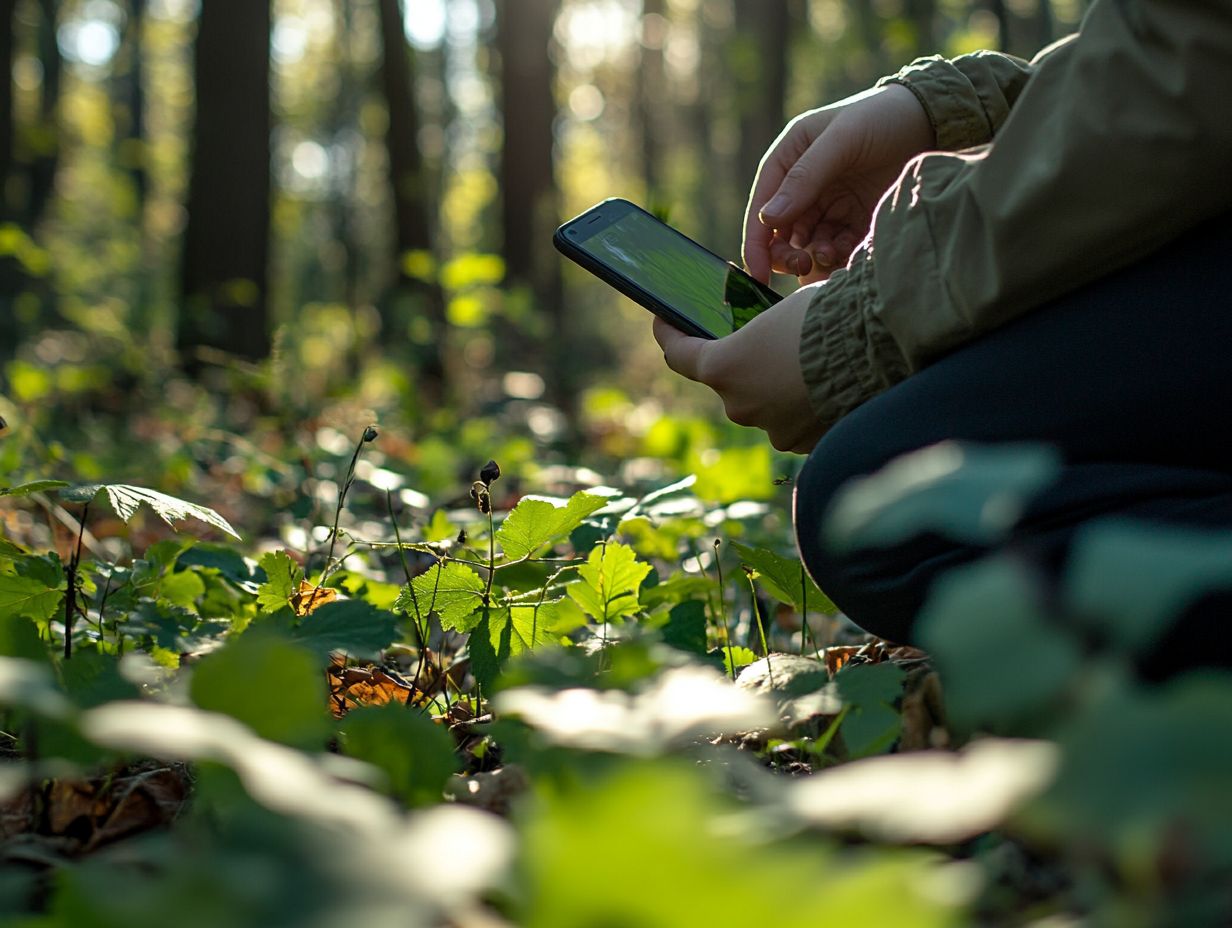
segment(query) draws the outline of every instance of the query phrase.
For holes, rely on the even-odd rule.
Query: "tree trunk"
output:
[[[740,118],[740,135],[737,170],[739,183],[744,191],[750,189],[761,157],[784,127],[791,31],[791,12],[787,0],[777,0],[766,5],[743,3],[736,3],[736,35],[732,38]]]
[[[62,72],[62,59],[57,41],[58,7],[56,0],[39,0],[40,18],[38,37],[39,56],[43,71],[39,112],[39,124],[35,144],[28,167],[29,178],[25,213],[27,226],[32,229],[39,221],[52,197],[59,160],[60,131],[59,122],[59,107]]]
[[[636,101],[641,144],[640,149],[641,171],[646,190],[647,207],[653,210],[666,207],[671,200],[665,193],[664,166],[666,147],[664,137],[667,122],[664,104],[664,90],[667,85],[663,45],[667,26],[665,0],[643,0],[643,30],[640,51],[640,64],[636,73]]]
[[[143,31],[147,0],[129,0],[125,32],[122,45],[122,59],[116,77],[115,91],[117,120],[118,160],[127,170],[134,186],[139,216],[144,206],[148,189],[145,119],[144,73],[145,69]]]
[[[17,0],[0,0],[0,222],[12,218],[16,211],[12,202],[8,184],[13,165],[14,127],[14,113],[13,109],[14,89],[13,75],[15,10]]]
[[[408,316],[419,315],[428,320],[427,337],[416,340],[420,381],[426,400],[435,403],[443,398],[445,379],[442,348],[445,335],[444,301],[438,282],[409,273],[407,257],[417,252],[435,256],[432,232],[433,226],[426,170],[418,144],[420,121],[415,92],[415,68],[403,26],[403,12],[400,0],[379,0],[383,54],[380,77],[389,111],[386,140],[394,224],[392,293],[385,306],[383,326],[394,338],[414,329]]]
[[[192,147],[192,172],[187,203],[188,221],[184,239],[181,289],[183,301],[177,342],[188,369],[199,370],[198,348],[213,348],[248,359],[263,359],[271,350],[267,298],[271,183],[270,142],[271,126],[269,37],[271,22],[270,0],[209,0],[201,4],[194,69],[197,104]]]
[[[570,325],[564,310],[559,258],[549,244],[561,210],[555,182],[553,124],[556,113],[554,90],[555,72],[548,53],[559,5],[558,0],[523,0],[498,5],[498,46],[501,64],[501,107],[503,138],[499,169],[502,206],[502,245],[508,285],[528,287],[538,310],[547,318],[550,334],[546,378],[552,400],[569,415],[574,405],[574,371],[568,348]]]

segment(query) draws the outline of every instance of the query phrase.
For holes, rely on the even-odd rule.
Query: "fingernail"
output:
[[[768,217],[776,217],[789,206],[789,198],[784,194],[778,194],[764,205],[759,213],[759,218],[764,220]]]
[[[787,264],[790,271],[797,277],[801,277],[809,273],[812,267],[812,258],[806,253],[801,252],[791,255],[787,260]]]
[[[824,250],[816,253],[813,257],[818,267],[825,268],[829,268],[833,266],[835,262],[835,257],[833,253],[829,251]]]

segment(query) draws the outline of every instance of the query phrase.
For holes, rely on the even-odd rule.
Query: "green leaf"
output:
[[[212,509],[146,488],[120,484],[92,484],[60,490],[60,497],[71,502],[88,503],[104,490],[111,505],[123,521],[129,522],[142,503],[146,504],[165,522],[174,528],[177,522],[192,518],[205,522],[238,539],[239,535],[223,517]]]
[[[568,535],[588,516],[605,506],[609,500],[599,496],[580,492],[573,495],[564,506],[558,506],[549,500],[530,497],[523,497],[505,519],[496,533],[496,539],[507,559],[516,560],[531,556],[545,545]]]
[[[609,543],[593,550],[584,565],[577,570],[581,579],[567,585],[567,593],[586,613],[599,622],[607,621],[635,614],[639,609],[639,587],[651,569],[649,564],[638,562],[634,551],[624,544]]]
[[[750,648],[739,646],[723,646],[716,651],[722,657],[725,673],[731,676],[737,673],[743,668],[757,661],[757,656]]]
[[[891,546],[926,532],[935,532],[964,543],[989,544],[1000,540],[1013,526],[1032,497],[1055,478],[1061,462],[1055,449],[1041,446],[982,447],[946,442],[897,458],[877,473],[853,482],[841,492],[823,530],[831,547],[838,553],[862,548]]]
[[[1108,520],[1090,525],[1081,531],[1074,540],[1066,572],[1065,591],[1068,606],[1086,622],[1099,628],[1109,639],[1138,654],[1148,650],[1186,607],[1212,591],[1232,589],[1232,553],[1226,532],[1204,531]]]
[[[117,657],[87,647],[74,650],[71,660],[65,661],[59,666],[65,689],[75,705],[83,709],[92,708],[115,700],[140,698],[140,689],[121,674]]]
[[[293,595],[299,591],[299,584],[303,578],[303,574],[298,564],[282,549],[264,554],[258,563],[268,579],[258,587],[257,598],[258,604],[263,611],[274,612],[288,605]]]
[[[232,639],[223,647],[205,656],[193,668],[189,692],[193,702],[202,709],[226,714],[244,723],[261,737],[303,748],[321,748],[328,732],[326,687],[319,660],[309,649],[271,634],[249,633]]]
[[[386,791],[409,806],[428,806],[441,802],[444,787],[450,776],[460,768],[453,741],[445,727],[416,712],[411,712],[400,706],[388,705],[353,709],[341,723],[342,747],[346,754],[374,765],[386,775]]]
[[[556,603],[546,602],[536,608],[532,605],[518,605],[480,610],[477,614],[478,622],[471,634],[469,645],[473,672],[483,688],[490,689],[510,658],[555,641],[552,633],[556,616]]]
[[[338,650],[361,656],[375,656],[394,641],[396,634],[396,618],[392,613],[378,609],[360,600],[342,600],[325,604],[306,617],[291,632],[293,639],[304,644],[317,654],[322,655]]]
[[[732,546],[739,554],[743,563],[757,572],[761,586],[776,599],[801,611],[809,610],[832,614],[839,610],[808,576],[800,559],[784,557],[764,548],[754,548],[732,541]]]
[[[0,497],[11,496],[27,496],[33,493],[69,486],[68,482],[56,480],[39,480],[16,486],[0,488]]]
[[[919,644],[930,653],[944,682],[947,711],[953,726],[966,731],[983,725],[1008,733],[1018,733],[1024,723],[1051,718],[1053,704],[1078,673],[1083,662],[1076,640],[1042,611],[1026,568],[1004,556],[953,570],[938,580],[917,621]]]
[[[217,570],[221,576],[235,584],[248,587],[259,582],[261,578],[255,569],[257,565],[234,549],[224,544],[198,542],[180,554],[176,563],[179,568],[197,567]]]
[[[674,606],[670,611],[668,621],[662,630],[664,642],[671,646],[684,651],[704,655],[707,650],[707,627],[705,605],[697,601],[687,601]]]
[[[414,578],[411,585],[420,611],[425,615],[432,611],[437,613],[443,628],[464,632],[471,631],[480,621],[479,611],[486,587],[485,583],[474,570],[460,563],[450,561],[436,566]],[[394,607],[412,615],[416,615],[409,591],[404,588]]]
[[[835,689],[841,701],[850,710],[845,714],[841,729],[844,744],[851,757],[862,757],[881,752],[889,748],[901,733],[901,716],[891,705],[901,696],[904,670],[889,661],[877,664],[864,664],[844,667],[834,677]]]
[[[49,587],[42,579],[34,577],[0,574],[0,618],[12,616],[25,616],[40,622],[46,622],[60,610],[64,599],[64,588]]]

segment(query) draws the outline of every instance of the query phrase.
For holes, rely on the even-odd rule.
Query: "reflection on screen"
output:
[[[581,246],[604,263],[716,336],[728,335],[775,301],[757,289],[756,283],[730,265],[644,213],[633,209],[610,226],[585,240]]]

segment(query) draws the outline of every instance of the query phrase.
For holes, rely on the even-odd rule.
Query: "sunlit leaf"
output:
[[[743,563],[757,571],[757,582],[776,599],[801,611],[838,612],[837,608],[817,586],[808,575],[799,559],[784,557],[764,548],[754,548],[732,541],[732,546],[739,554]]]
[[[121,484],[94,484],[62,489],[59,495],[68,501],[82,503],[91,502],[99,492],[104,492],[116,513],[126,522],[130,521],[142,503],[146,504],[165,522],[174,528],[177,522],[192,518],[205,522],[238,539],[239,535],[224,518],[212,509],[182,500],[151,489]]]
[[[585,564],[577,569],[581,579],[567,586],[568,595],[589,615],[597,621],[603,622],[635,614],[640,607],[639,587],[651,569],[651,565],[637,561],[635,552],[625,544],[609,543],[593,549]]]
[[[564,506],[558,506],[547,500],[524,496],[507,516],[496,533],[496,539],[507,558],[514,560],[531,556],[550,542],[563,538],[579,526],[586,517],[604,507],[608,501],[600,496],[579,492],[570,498]]]
[[[43,579],[26,576],[0,574],[0,617],[17,616],[25,616],[44,623],[60,610],[64,600],[64,588],[50,588]]]
[[[11,496],[27,496],[33,493],[56,489],[69,486],[68,482],[55,480],[40,480],[12,487],[0,487],[0,497]]]
[[[274,612],[289,605],[292,596],[297,593],[302,576],[302,572],[299,566],[284,549],[267,553],[261,557],[259,564],[266,577],[266,581],[260,584],[257,595],[258,605],[265,611]]]
[[[428,571],[415,577],[412,582],[415,599],[412,603],[410,592],[404,588],[394,607],[411,615],[417,615],[415,607],[424,615],[431,611],[437,612],[443,628],[464,632],[472,630],[480,619],[478,612],[487,585],[471,567],[450,561],[435,566]]]

